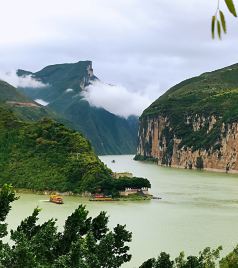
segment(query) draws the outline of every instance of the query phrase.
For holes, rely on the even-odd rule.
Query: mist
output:
[[[15,71],[4,72],[0,72],[0,80],[2,80],[10,84],[15,87],[30,88],[43,88],[47,86],[47,85],[38,80],[34,79],[34,78],[32,75],[18,76],[16,71],[14,70]]]
[[[142,91],[131,91],[127,88],[123,86],[119,85],[111,85],[97,81],[90,84],[82,94],[87,101],[93,106],[103,108],[114,114],[127,118],[128,116],[133,115],[139,116],[143,111],[146,108],[150,105],[152,101],[156,99],[157,93],[157,86],[152,86],[150,85]]]

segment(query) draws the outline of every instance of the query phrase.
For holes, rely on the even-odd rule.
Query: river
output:
[[[109,167],[114,171],[119,172],[126,171],[131,172],[136,176],[145,177],[149,179],[152,185],[151,193],[163,198],[160,200],[125,202],[90,202],[84,199],[76,197],[64,197],[65,205],[56,205],[48,202],[48,197],[43,195],[21,194],[19,200],[13,203],[13,207],[7,219],[10,228],[15,228],[23,218],[31,214],[32,210],[38,205],[42,209],[40,219],[41,222],[53,217],[58,219],[59,228],[62,229],[66,217],[81,203],[85,204],[93,217],[103,210],[107,212],[110,217],[110,227],[114,227],[117,223],[126,224],[128,230],[132,231],[133,235],[133,240],[130,244],[131,252],[133,257],[130,263],[122,266],[126,268],[138,267],[142,262],[150,257],[156,257],[162,250],[170,253],[172,257],[177,256],[182,249],[188,254],[196,254],[206,246],[215,247],[222,245],[225,253],[233,249],[238,241],[238,175],[234,175],[201,171],[179,169],[160,167],[155,164],[133,161],[133,156],[129,155],[123,155],[121,156],[101,156],[100,159]],[[115,163],[111,163],[114,158]]]

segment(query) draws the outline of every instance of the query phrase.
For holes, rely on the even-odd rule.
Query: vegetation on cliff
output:
[[[238,121],[238,110],[237,106],[238,100],[238,63],[231,66],[218,70],[200,75],[200,76],[188,79],[176,85],[170,89],[163,95],[148,107],[143,113],[140,119],[140,131],[147,128],[148,119],[162,117],[166,118],[169,123],[167,127],[163,130],[163,135],[168,143],[175,137],[181,140],[180,147],[188,147],[194,150],[203,149],[207,150],[212,148],[216,150],[221,146],[221,138],[222,134],[221,129],[223,123],[226,125]],[[195,132],[193,124],[204,118],[204,124],[201,124]],[[217,120],[209,130],[209,121],[213,115]],[[173,148],[172,142],[170,148],[170,155]]]

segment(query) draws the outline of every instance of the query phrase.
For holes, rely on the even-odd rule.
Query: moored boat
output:
[[[111,195],[107,196],[103,194],[97,194],[93,195],[93,197],[88,200],[90,201],[112,201],[114,200]]]

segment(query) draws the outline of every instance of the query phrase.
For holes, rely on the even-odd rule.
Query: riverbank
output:
[[[89,193],[85,193],[79,194],[71,192],[63,192],[43,190],[41,191],[37,190],[25,189],[20,188],[16,188],[15,190],[17,194],[32,194],[49,196],[54,193],[56,193],[61,196],[72,196],[79,197],[85,200],[95,202],[98,200],[91,200],[89,199],[93,196]],[[117,197],[113,198],[113,200],[106,201],[102,200],[99,202],[104,202],[123,201],[141,201],[150,200],[154,197],[151,195],[138,195],[134,194],[136,195],[132,195],[125,197],[126,196],[121,197]]]
[[[233,174],[238,174],[238,170],[232,170],[226,171],[226,169],[208,168],[196,169],[198,168],[193,168],[191,169],[183,167],[185,166],[173,165],[169,166],[156,163],[158,162],[149,158],[148,160],[146,159],[142,160],[134,159],[133,160],[137,162],[147,163],[154,164],[161,167],[170,168],[179,169],[190,170],[194,170],[210,172],[215,173]]]

